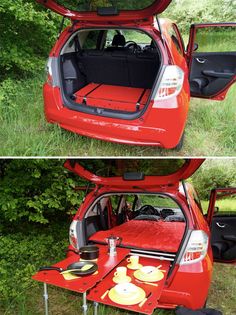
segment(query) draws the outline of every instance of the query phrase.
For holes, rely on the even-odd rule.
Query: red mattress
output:
[[[133,112],[142,109],[147,101],[150,93],[150,89],[137,88],[120,86],[108,85],[102,84],[90,83],[75,93],[76,99],[75,101],[78,103],[83,103],[90,106],[94,106],[102,108],[107,108],[115,110],[129,111]]]
[[[172,222],[154,221],[134,220],[130,221],[115,227],[109,230],[103,231],[99,231],[92,235],[89,240],[100,243],[106,243],[105,239],[112,234],[116,236],[122,237],[122,245],[127,246],[152,250],[159,250],[161,251],[175,253],[178,249],[184,233],[185,227],[185,222]]]

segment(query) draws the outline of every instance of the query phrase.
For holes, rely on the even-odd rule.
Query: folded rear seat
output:
[[[81,63],[84,69],[84,73],[86,74],[87,82],[101,83],[105,84],[125,86],[130,86],[126,54],[97,50],[87,50],[81,52],[78,57],[79,63]]]
[[[158,54],[155,52],[146,52],[132,53],[131,51],[123,50],[115,50],[111,51],[99,50],[83,50],[78,55],[78,60],[80,67],[84,67],[82,71],[86,74],[87,82],[101,83],[104,84],[124,86],[151,89],[160,66]]]

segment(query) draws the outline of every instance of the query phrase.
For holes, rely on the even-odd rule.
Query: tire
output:
[[[173,149],[173,150],[180,151],[182,149],[184,141],[185,136],[185,132],[184,131],[179,142]]]

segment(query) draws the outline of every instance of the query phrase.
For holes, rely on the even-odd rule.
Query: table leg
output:
[[[83,315],[86,315],[87,313],[88,306],[87,305],[86,292],[84,292],[83,295],[83,303],[82,307],[83,311]]]
[[[45,308],[45,315],[46,315],[50,314],[48,312],[48,298],[47,285],[48,284],[44,283],[44,295],[43,293]]]
[[[100,305],[96,302],[94,302],[94,314],[92,315],[98,315],[98,305]]]

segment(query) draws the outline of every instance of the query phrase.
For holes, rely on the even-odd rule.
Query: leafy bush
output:
[[[46,57],[52,45],[55,41],[57,34],[60,17],[50,11],[45,10],[41,5],[37,4],[35,0],[18,0],[14,1],[8,0],[1,0],[0,7],[0,58],[1,62],[0,67],[0,81],[9,76],[9,75],[20,78],[27,73],[38,73],[38,71],[44,67]]]
[[[231,159],[214,161],[210,159],[205,161],[198,171],[192,176],[192,181],[195,187],[199,194],[200,198],[206,200],[209,198],[211,189],[215,188],[224,187],[236,187],[236,161]]]
[[[22,220],[26,220],[45,224],[49,222],[50,217],[58,216],[59,212],[62,216],[76,209],[82,200],[83,196],[78,194],[73,188],[79,183],[79,178],[73,174],[66,171],[63,166],[63,161],[57,160],[47,160],[39,159],[25,160],[18,159],[16,160],[2,160],[0,165],[1,169],[0,186],[0,217],[6,222],[12,222]]]
[[[0,255],[1,259],[0,272],[0,293],[2,305],[10,305],[13,299],[17,299],[20,295],[25,293],[29,288],[36,285],[36,282],[31,279],[32,276],[40,266],[51,265],[60,260],[65,258],[65,251],[68,245],[67,235],[68,233],[68,223],[61,222],[60,225],[55,223],[49,227],[40,228],[34,225],[24,225],[24,231],[20,233],[18,229],[15,231],[5,231],[5,235],[0,235]]]
[[[188,34],[190,26],[193,23],[216,22],[234,21],[236,13],[236,4],[234,0],[217,0],[219,1],[211,0],[201,0],[197,1],[187,0],[173,0],[171,4],[167,9],[162,15],[171,19],[176,22],[178,26],[183,33]]]

